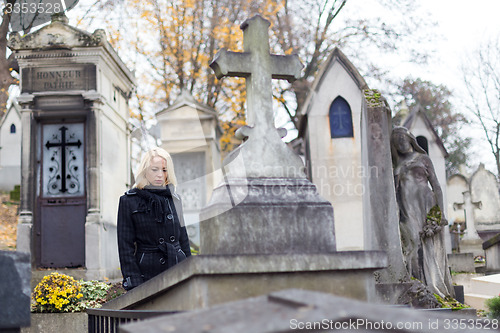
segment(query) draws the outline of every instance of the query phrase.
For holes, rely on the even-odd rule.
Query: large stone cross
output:
[[[465,213],[466,230],[462,240],[470,240],[481,239],[479,235],[475,226],[475,220],[473,211],[475,208],[480,209],[482,208],[482,201],[474,202],[472,200],[470,191],[463,192],[464,201],[460,203],[454,203],[453,206],[454,210],[463,209]]]
[[[219,79],[225,76],[246,78],[247,100],[247,110],[246,114],[248,126],[243,127],[236,133],[249,139],[235,151],[232,159],[241,152],[243,160],[245,172],[239,167],[233,168],[232,176],[241,177],[305,177],[301,160],[281,141],[281,137],[274,125],[274,115],[272,107],[272,79],[284,79],[291,81],[299,78],[303,66],[296,55],[280,55],[270,54],[268,29],[271,23],[257,14],[243,23],[240,28],[244,31],[244,52],[234,52],[222,49],[218,52],[210,65]]]

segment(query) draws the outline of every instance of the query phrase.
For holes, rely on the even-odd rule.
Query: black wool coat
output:
[[[142,189],[133,188],[120,197],[117,224],[118,248],[124,288],[129,290],[152,278],[191,255],[189,241],[183,217],[181,198],[173,191],[173,186],[169,186],[162,189]]]

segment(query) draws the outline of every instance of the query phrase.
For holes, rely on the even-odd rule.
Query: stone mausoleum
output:
[[[116,218],[118,198],[130,185],[130,152],[128,119],[129,115],[128,100],[135,86],[133,76],[107,41],[103,30],[97,30],[92,34],[69,26],[66,16],[54,16],[51,23],[35,32],[22,37],[17,34],[10,36],[9,45],[19,63],[21,93],[17,100],[19,104],[22,124],[21,155],[21,197],[17,244],[18,251],[31,253],[32,268],[84,268],[84,279],[114,278],[120,276],[116,238]]]

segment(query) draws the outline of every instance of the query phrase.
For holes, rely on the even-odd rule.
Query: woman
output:
[[[136,183],[133,188],[120,197],[118,213],[118,246],[124,289],[130,290],[157,275],[191,255],[189,241],[183,217],[181,200],[175,192],[176,181],[173,164],[171,157],[164,149],[154,148],[145,154],[140,164]]]
[[[431,161],[427,154],[418,144],[414,136],[405,127],[397,127],[392,130],[391,141],[391,146],[394,163],[394,173],[397,199],[400,210],[400,226],[403,255],[409,274],[425,283],[433,292],[438,294],[442,297],[453,295],[451,276],[448,269],[444,238],[443,226],[447,224],[443,211],[443,199],[442,192]]]

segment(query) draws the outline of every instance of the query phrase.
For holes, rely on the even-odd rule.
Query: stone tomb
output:
[[[486,272],[490,274],[495,273],[500,273],[500,233],[495,236],[489,239],[482,245],[485,252],[486,260]]]
[[[482,247],[482,242],[486,241],[497,234],[500,230],[500,198],[496,176],[485,168],[481,163],[473,175],[456,174],[449,177],[447,183],[449,195],[448,201],[448,205],[450,213],[450,222],[461,225],[466,228],[464,234],[459,244],[460,252],[470,252],[476,255],[484,255]]]
[[[126,333],[186,332],[195,333],[206,333],[210,332],[225,333],[277,333],[302,331],[307,332],[413,332],[438,332],[447,330],[452,323],[476,323],[459,330],[465,332],[490,331],[491,327],[491,321],[478,319],[471,313],[459,315],[450,311],[444,312],[419,311],[410,309],[377,304],[371,304],[318,292],[294,289],[288,289],[253,298],[233,302],[198,311],[163,316],[140,322],[120,326],[120,331]],[[488,324],[490,328],[481,329]]]
[[[375,90],[370,90],[358,71],[348,59],[339,49],[335,49],[323,66],[318,75],[302,111],[301,136],[304,140],[308,176],[317,187],[320,195],[332,203],[334,207],[336,244],[339,251],[352,250],[384,250],[388,252],[389,265],[387,270],[378,273],[377,280],[381,283],[398,283],[409,279],[403,261],[399,232],[398,209],[395,195],[390,144],[391,112],[384,98]]]
[[[367,212],[364,203],[365,188],[364,179],[370,171],[363,164],[362,157],[363,151],[362,136],[363,131],[362,118],[366,121],[366,105],[363,91],[369,87],[356,68],[339,49],[335,48],[318,73],[302,110],[301,127],[300,136],[304,138],[305,146],[305,156],[307,163],[307,170],[309,178],[318,188],[320,195],[334,205],[335,229],[338,251],[366,249],[366,232],[364,222]]]
[[[30,259],[29,255],[25,253],[6,251],[0,251],[0,332],[20,332],[19,328],[30,326],[30,315],[31,293],[30,284],[31,274]]]
[[[201,216],[201,255],[193,256],[134,289],[123,296],[104,305],[107,309],[137,309],[192,310],[289,288],[300,288],[325,292],[370,301],[375,300],[375,283],[372,272],[387,266],[387,257],[382,251],[364,252],[336,252],[332,205],[318,195],[314,185],[307,180],[301,169],[301,161],[281,140],[277,129],[273,127],[272,101],[270,83],[271,77],[292,79],[297,68],[294,57],[269,55],[268,32],[269,22],[257,15],[243,23],[245,53],[222,51],[217,55],[212,66],[219,77],[226,74],[247,76],[247,87],[252,90],[248,102],[249,127],[245,127],[239,134],[247,137],[246,141],[224,161],[225,181],[215,189],[208,206],[203,209]]]
[[[135,85],[133,75],[125,66],[107,41],[104,31],[98,30],[91,34],[68,25],[66,16],[55,15],[50,24],[26,36],[12,35],[8,43],[19,64],[21,81],[21,93],[17,99],[21,107],[22,132],[21,181],[21,198],[17,242],[18,249],[32,254],[33,267],[59,268],[66,267],[85,267],[86,279],[116,278],[120,275],[116,242],[116,219],[118,198],[130,185],[130,154],[128,120],[129,116],[128,99]]]
[[[482,239],[485,240],[493,236],[500,231],[500,198],[498,181],[495,175],[485,168],[484,164],[480,164],[477,170],[474,172],[470,178],[470,194],[473,202],[481,202],[480,207],[475,207],[474,212],[473,210],[474,216],[475,227]]]

